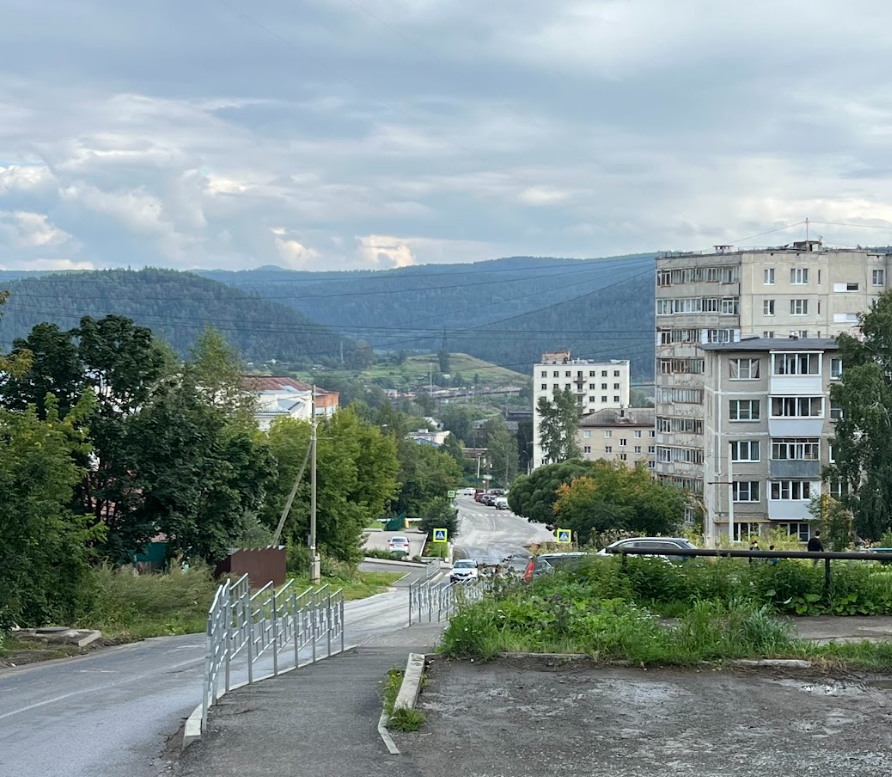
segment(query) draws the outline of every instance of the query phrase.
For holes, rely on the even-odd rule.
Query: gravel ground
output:
[[[499,661],[487,664],[435,660],[420,702],[428,721],[420,734],[398,735],[397,742],[423,775],[475,777],[544,777],[548,775],[597,775],[601,777],[655,777],[689,775],[698,777],[823,775],[871,777],[892,775],[892,680],[873,676],[835,677],[801,673],[596,668],[586,662],[562,666],[559,672],[545,659]]]

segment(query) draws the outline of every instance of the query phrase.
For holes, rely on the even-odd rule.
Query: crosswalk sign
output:
[[[448,498],[455,498],[456,494],[457,493],[453,490],[449,490],[447,493]]]
[[[447,542],[448,532],[447,528],[435,528],[433,531],[433,542]]]
[[[571,530],[565,529],[556,529],[557,544],[558,543],[568,544],[572,542],[571,535]]]

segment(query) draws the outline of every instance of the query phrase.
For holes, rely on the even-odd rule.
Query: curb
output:
[[[407,561],[394,559],[382,559],[374,557],[364,557],[362,563],[378,564],[385,565],[404,565],[409,568],[415,569],[419,568],[423,568],[428,565],[424,562]]]
[[[406,667],[398,694],[393,706],[394,712],[398,709],[414,709],[420,690],[425,664],[425,654],[409,653]]]

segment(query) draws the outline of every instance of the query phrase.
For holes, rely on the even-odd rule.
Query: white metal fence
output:
[[[456,583],[446,582],[435,583],[428,579],[411,584],[409,588],[409,625],[422,623],[439,622],[449,617],[464,604],[479,599],[487,588],[489,582],[485,579],[478,578],[476,581]]]
[[[249,684],[262,677],[280,674],[283,669],[296,667],[332,655],[332,643],[338,651],[344,651],[344,598],[341,590],[332,591],[327,584],[318,589],[309,588],[299,593],[292,579],[277,589],[270,583],[251,595],[247,574],[234,583],[227,581],[218,588],[208,614],[207,631],[207,647],[202,706],[201,730],[206,730],[208,709],[225,693],[233,687],[233,671],[246,671],[246,679]],[[301,660],[302,650],[306,656]]]

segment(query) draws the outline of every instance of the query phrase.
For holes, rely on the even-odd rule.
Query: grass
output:
[[[402,732],[413,732],[418,730],[422,727],[426,720],[423,713],[414,709],[401,708],[394,711],[394,705],[399,692],[404,674],[403,670],[394,668],[388,671],[383,690],[383,702],[384,710],[388,717],[388,728]]]
[[[405,575],[401,573],[375,572],[364,572],[358,571],[351,574],[323,575],[321,581],[322,585],[328,583],[331,591],[343,590],[345,600],[353,600],[365,598],[385,591],[395,582]],[[310,586],[308,575],[293,576],[299,590]]]
[[[445,542],[428,542],[425,549],[423,556],[430,558],[446,558],[448,554],[448,544]]]

